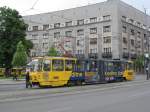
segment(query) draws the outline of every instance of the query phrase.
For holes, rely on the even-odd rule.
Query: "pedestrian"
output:
[[[13,75],[13,80],[16,80],[17,82],[17,73],[15,71]]]
[[[149,80],[149,65],[147,65],[146,68],[146,79]]]
[[[31,85],[30,79],[29,72],[27,72],[26,77],[26,87],[27,89],[29,85],[30,87],[31,89],[32,87],[32,83]]]

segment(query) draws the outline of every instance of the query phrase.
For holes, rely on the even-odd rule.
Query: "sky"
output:
[[[92,4],[102,2],[107,0],[0,0],[0,7],[4,6],[8,6],[9,7],[15,9],[19,11],[21,15],[29,15],[36,14],[40,13],[49,12],[60,10],[71,8],[78,7],[90,4]],[[144,7],[147,11],[147,15],[148,13],[150,16],[150,0],[121,0],[129,4],[142,11],[144,11]]]

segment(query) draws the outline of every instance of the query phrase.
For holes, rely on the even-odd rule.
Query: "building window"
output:
[[[34,49],[38,49],[38,43],[34,43]]]
[[[94,18],[90,18],[90,23],[98,22],[97,21],[97,17],[92,17]]]
[[[143,27],[146,29],[147,26],[143,24]]]
[[[90,38],[90,44],[97,44],[97,38]]]
[[[126,18],[126,16],[122,16],[122,20],[126,21],[127,16]]]
[[[43,24],[43,30],[48,30],[49,28],[49,24],[45,24],[44,26]]]
[[[111,47],[107,47],[109,48],[104,48],[104,53],[111,53]]]
[[[126,44],[127,44],[127,38],[125,37],[123,37],[123,43]]]
[[[55,23],[54,26],[54,28],[59,28],[60,27],[60,23]]]
[[[71,37],[72,35],[72,31],[66,31],[65,33],[66,37]]]
[[[43,48],[48,49],[48,43],[43,43]]]
[[[90,28],[90,34],[96,34],[97,32],[97,28]]]
[[[37,40],[38,38],[38,34],[33,34],[32,37],[31,41],[32,40]]]
[[[83,54],[83,50],[77,50],[77,54]]]
[[[127,48],[123,48],[124,51],[127,51]]]
[[[60,32],[55,32],[54,34],[54,38],[59,38],[60,36]]]
[[[77,40],[77,46],[80,46],[80,40]]]
[[[77,20],[77,25],[83,25],[84,23],[84,19],[80,19],[82,20]]]
[[[137,32],[137,35],[140,39],[141,35],[141,32]]]
[[[33,26],[33,31],[37,31],[38,30],[38,26]]]
[[[84,35],[84,30],[82,29],[78,30],[77,31],[77,36]]]
[[[44,33],[43,36],[43,38],[48,38],[49,34],[50,33]]]
[[[121,27],[123,28],[123,33],[126,33],[127,31],[127,30],[126,26]]]
[[[110,25],[108,26],[103,26],[103,32],[107,33],[105,32],[111,32],[111,26]]]
[[[110,36],[102,38],[104,39],[104,43],[111,43],[111,37]]]
[[[137,22],[137,26],[140,27],[141,25],[141,23],[139,22]]]
[[[97,48],[93,48],[95,49],[90,49],[90,53],[97,53]]]
[[[131,35],[135,35],[135,33],[133,29],[131,29]]]
[[[131,40],[131,45],[134,46],[135,44],[135,42],[132,38]]]
[[[72,21],[67,22],[65,23],[66,27],[72,26]]]
[[[131,22],[129,23],[134,23],[134,20],[132,19],[128,20]]]
[[[146,34],[144,34],[144,39],[147,40]]]
[[[109,15],[105,15],[107,16],[103,16],[103,20],[106,21],[112,19],[110,17],[112,16]]]
[[[141,48],[141,41],[137,41],[137,46],[135,47],[140,48]]]

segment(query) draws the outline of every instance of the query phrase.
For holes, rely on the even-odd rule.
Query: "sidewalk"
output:
[[[143,81],[141,80],[146,80],[146,74],[136,74],[135,79],[133,79],[138,81],[139,80]]]
[[[25,79],[20,79],[16,81],[17,80],[7,79],[0,79],[0,85],[13,85],[24,84],[25,83]]]

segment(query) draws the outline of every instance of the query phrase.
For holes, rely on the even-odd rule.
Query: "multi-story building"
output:
[[[67,37],[72,38],[71,46],[73,53],[79,56],[88,58],[89,57],[105,58],[122,59],[122,58],[129,59],[136,59],[137,55],[141,55],[150,51],[149,49],[150,37],[150,16],[149,16],[133,7],[119,0],[108,0],[104,2],[86,6],[80,7],[64,10],[53,12],[34,15],[25,16],[24,19],[29,26],[27,30],[27,37],[25,38],[32,40],[34,44],[34,48],[32,49],[31,54],[33,56],[46,55],[50,46],[57,44],[63,38]]]

